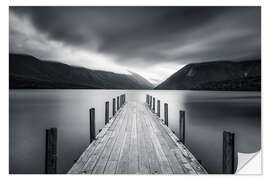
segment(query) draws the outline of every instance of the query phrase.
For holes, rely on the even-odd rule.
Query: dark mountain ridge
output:
[[[47,61],[43,61],[29,55],[13,54],[9,54],[9,85],[10,89],[152,89],[154,86],[144,78],[137,74],[133,75],[132,72],[130,75],[126,74],[119,74],[111,72],[97,70],[87,69],[82,67],[78,67],[72,66],[57,62]]]
[[[248,61],[240,61],[236,62],[228,61],[220,61],[199,63],[195,63],[189,64],[185,66],[171,76],[166,80],[157,86],[155,89],[185,90],[211,90],[234,91],[260,91],[261,87],[261,60],[250,60]]]

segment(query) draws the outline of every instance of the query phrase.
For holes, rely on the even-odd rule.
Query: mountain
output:
[[[136,80],[139,85],[140,83],[142,87],[143,86],[149,87],[146,89],[153,89],[154,87],[154,85],[150,83],[148,83],[150,82],[138,74],[130,71],[128,72],[131,73],[132,77]]]
[[[149,82],[139,75],[134,73],[129,74],[119,74],[111,72],[96,70],[87,69],[85,68],[72,66],[61,63],[48,61],[43,61],[29,55],[9,54],[9,85],[10,89],[153,89],[154,86]]]
[[[238,61],[240,62],[222,61],[210,62],[189,64],[185,66],[156,87],[155,89],[185,90],[211,90],[234,91],[261,91],[261,60],[251,60],[249,61]]]

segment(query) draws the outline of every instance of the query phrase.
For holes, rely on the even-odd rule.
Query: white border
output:
[[[69,179],[80,178],[91,179],[98,178],[124,180],[128,178],[134,179],[143,178],[147,178],[159,179],[170,178],[179,180],[181,178],[192,178],[190,179],[198,178],[202,179],[221,178],[238,178],[242,179],[257,178],[265,178],[269,179],[270,168],[269,163],[270,159],[269,156],[270,152],[269,139],[270,118],[268,113],[270,110],[270,89],[269,85],[270,77],[270,58],[269,54],[270,50],[269,37],[270,33],[269,22],[270,12],[268,0],[260,1],[262,0],[185,0],[2,0],[0,8],[0,20],[1,24],[0,33],[1,39],[0,68],[1,66],[0,77],[1,90],[0,94],[1,130],[1,146],[0,150],[1,158],[0,169],[1,175],[1,179],[7,178],[32,179],[40,178],[46,180],[49,178],[57,179],[62,178]],[[128,176],[124,175],[112,176],[97,176],[99,175],[91,176],[54,176],[38,175],[40,176],[32,175],[8,175],[8,123],[8,103],[9,99],[8,88],[8,6],[30,6],[28,5],[35,6],[262,6],[262,134],[262,142],[263,172],[263,176],[242,175],[224,176],[214,175],[198,176],[200,177],[192,176],[177,176],[179,175],[169,176],[164,175],[158,176],[147,176],[139,175],[141,176],[132,175]]]
[[[42,5],[46,6],[50,5],[57,6],[83,6],[87,5],[96,6],[150,6],[175,6],[179,5],[184,6],[259,6],[262,2],[258,0],[10,0],[10,5],[20,5],[24,6],[33,5]]]

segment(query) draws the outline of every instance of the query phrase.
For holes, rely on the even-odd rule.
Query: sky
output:
[[[28,54],[44,60],[58,61],[67,64],[89,68],[128,74],[131,71],[139,74],[156,85],[160,83],[185,65],[190,63],[227,60],[235,61],[257,59],[261,59],[261,7],[10,7],[9,16],[9,43],[10,53]]]

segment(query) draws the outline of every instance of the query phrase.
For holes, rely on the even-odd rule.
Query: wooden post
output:
[[[117,112],[119,109],[119,96],[117,96]]]
[[[121,108],[121,94],[119,97],[119,108]]]
[[[185,143],[185,111],[181,111],[180,109],[179,114],[180,115],[179,122],[179,137],[180,143],[181,141],[184,145]]]
[[[149,106],[151,110],[152,104],[152,96],[150,96],[150,106]]]
[[[116,112],[116,108],[115,104],[116,106],[116,101],[114,97],[113,99],[113,108],[112,106],[113,112],[113,116],[114,116]]]
[[[94,139],[95,141],[95,110],[96,109],[92,108],[89,110],[90,114],[90,142],[91,144]]]
[[[121,108],[123,105],[123,95],[121,95]]]
[[[223,131],[223,174],[234,174],[234,160],[235,142],[235,134],[230,132]]]
[[[157,100],[157,116],[160,117],[160,100]]]
[[[153,98],[153,107],[152,108],[154,114],[155,112],[155,98]]]
[[[119,106],[121,109],[122,103],[122,95],[120,95],[119,98]]]
[[[49,128],[51,129],[46,129],[46,143],[45,166],[45,173],[48,174],[56,174],[57,170],[57,128]]]
[[[105,126],[109,121],[109,101],[106,101],[105,106]]]
[[[148,95],[146,95],[146,103],[148,103]]]
[[[168,125],[168,105],[166,102],[164,105],[164,117],[165,125],[169,126]]]

